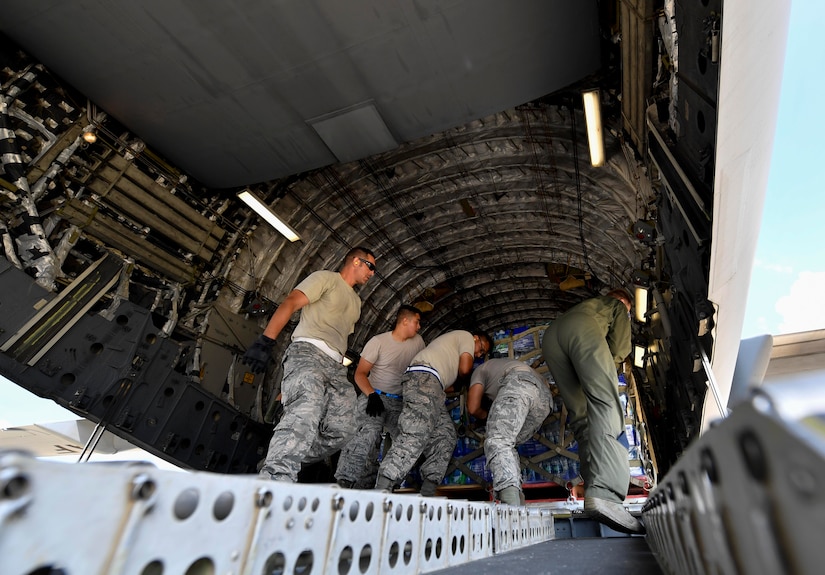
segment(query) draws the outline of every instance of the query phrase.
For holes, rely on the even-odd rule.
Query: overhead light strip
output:
[[[248,190],[244,190],[238,194],[238,198],[245,203],[254,211],[268,223],[291,242],[298,241],[300,237],[297,232],[284,222],[260,199]]]
[[[582,93],[591,161],[592,166],[599,167],[603,165],[605,161],[605,157],[600,108],[600,94],[599,90],[591,90]]]

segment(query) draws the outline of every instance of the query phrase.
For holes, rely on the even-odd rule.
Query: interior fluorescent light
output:
[[[285,223],[263,202],[249,191],[245,190],[238,194],[238,198],[244,202],[256,212],[260,216],[291,242],[294,242],[300,239],[300,236],[289,226]]]
[[[598,167],[603,166],[605,159],[600,108],[600,95],[599,90],[586,91],[582,93],[584,108],[591,161],[592,166]]]
[[[634,346],[634,363],[635,367],[640,368],[644,368],[644,357],[646,352],[646,348],[640,345],[636,344]]]
[[[645,287],[636,285],[634,291],[634,303],[636,320],[642,323],[645,323],[647,319],[646,317],[648,304],[648,289]]]

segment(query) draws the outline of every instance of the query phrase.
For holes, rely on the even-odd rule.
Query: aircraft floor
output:
[[[503,573],[510,575],[562,574],[567,575],[604,575],[657,575],[663,573],[643,536],[632,537],[556,539],[461,565],[434,572],[444,575],[499,575]]]

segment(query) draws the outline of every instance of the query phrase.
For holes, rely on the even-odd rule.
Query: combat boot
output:
[[[374,489],[378,490],[387,491],[392,491],[394,484],[393,480],[381,475],[379,475],[376,482]]]
[[[421,487],[419,492],[421,496],[432,497],[436,495],[438,483],[428,479],[423,479]]]
[[[521,490],[515,486],[509,486],[497,492],[498,498],[502,503],[514,506],[519,506],[523,504],[523,496]]]
[[[598,498],[586,496],[584,508],[585,515],[619,532],[630,534],[645,534],[645,526],[640,522],[625,509],[622,503],[613,502]]]

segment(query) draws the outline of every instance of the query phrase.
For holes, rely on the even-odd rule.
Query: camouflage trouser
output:
[[[425,459],[420,468],[422,477],[438,484],[442,481],[456,444],[456,434],[454,426],[445,406],[446,396],[440,382],[435,376],[425,372],[407,372],[402,379],[403,391],[403,407],[398,422],[398,436],[394,439],[393,444],[380,465],[379,474],[397,483],[403,480],[423,452]]]
[[[302,463],[309,463],[318,461],[335,452],[350,439],[355,429],[355,390],[346,377],[346,368],[332,359],[310,343],[294,341],[287,349],[283,364],[282,399],[284,414],[274,431],[260,476],[277,480],[295,482]]]
[[[378,453],[384,430],[386,429],[393,441],[398,434],[398,421],[404,401],[400,398],[380,397],[386,409],[383,414],[373,417],[366,414],[367,396],[362,394],[358,399],[357,408],[357,418],[359,422],[359,426],[354,436],[342,450],[335,475],[335,479],[353,482],[353,487],[361,489],[370,489],[375,485],[378,468]]]
[[[618,392],[617,372],[613,357],[600,326],[595,320],[584,314],[565,314],[550,324],[544,335],[542,346],[543,355],[554,378],[569,414],[569,424],[578,444],[582,478],[585,483],[586,495],[621,503],[626,497],[630,478],[627,448],[617,439],[624,430],[624,415]]]
[[[528,372],[511,371],[505,374],[504,382],[492,405],[488,416],[484,449],[487,465],[493,477],[494,490],[498,491],[511,486],[521,488],[521,476],[519,460],[516,446],[527,440],[538,430],[550,411],[551,392],[547,384],[541,379]]]

